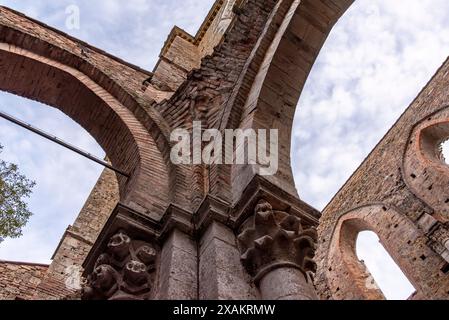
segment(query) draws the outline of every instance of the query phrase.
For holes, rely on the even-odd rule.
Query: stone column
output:
[[[279,267],[266,274],[260,281],[259,285],[263,298],[267,300],[319,300],[313,288],[308,280],[304,275],[302,271],[291,267]]]
[[[191,239],[188,235],[175,229],[170,236],[165,241],[162,247],[159,270],[160,269],[159,275],[157,299],[164,300],[194,300],[198,299],[198,287],[197,270],[198,266],[197,251],[197,245],[195,241]]]
[[[200,240],[199,253],[199,279],[200,281],[199,300],[251,300],[257,298],[257,290],[251,283],[251,279],[245,271],[240,262],[240,253],[236,243],[236,238],[232,230],[220,223],[216,222],[212,222],[205,233]]]
[[[316,265],[313,259],[316,245],[317,233],[315,228],[303,229],[300,218],[285,212],[274,212],[271,205],[267,201],[261,200],[255,208],[255,215],[245,222],[242,227],[242,231],[238,237],[239,247],[242,254],[241,259],[247,271],[253,278],[260,290],[262,298],[266,300],[318,300],[313,284],[312,275],[316,269]]]

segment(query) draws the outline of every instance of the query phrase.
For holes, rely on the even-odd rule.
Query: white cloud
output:
[[[22,173],[37,183],[29,202],[30,208],[34,214],[24,231],[24,237],[17,239],[9,239],[0,245],[0,259],[40,262],[48,262],[67,226],[72,223],[82,206],[100,173],[102,168],[75,154],[36,135],[0,119],[0,142],[5,146],[0,158],[7,161],[17,163]],[[91,136],[75,123],[60,112],[43,105],[7,94],[0,93],[0,109],[71,142],[76,145],[102,157],[104,153]]]

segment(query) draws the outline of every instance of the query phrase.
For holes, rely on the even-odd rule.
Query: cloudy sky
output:
[[[301,98],[295,124],[293,142],[293,166],[298,189],[303,199],[321,210],[372,149],[443,62],[449,53],[449,21],[447,15],[449,4],[446,0],[356,0],[355,4],[341,20],[332,33],[315,66]],[[64,0],[57,1],[33,0],[0,0],[1,4],[18,10],[142,67],[152,70],[161,47],[172,26],[176,24],[194,34],[214,0]],[[65,229],[75,218],[102,170],[99,166],[21,129],[0,120],[0,142],[4,147],[1,158],[19,164],[21,171],[38,183],[29,202],[34,215],[20,239],[7,240],[0,245],[0,259],[39,262],[48,262]],[[87,133],[57,110],[0,92],[0,109],[31,123],[101,157],[105,154]],[[388,298],[394,299],[407,298],[413,289],[379,244],[374,234],[364,233],[358,243],[358,254],[366,263]],[[77,4],[81,14],[80,29],[70,31],[66,26],[66,7]]]

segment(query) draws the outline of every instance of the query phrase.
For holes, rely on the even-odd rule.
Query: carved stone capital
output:
[[[82,294],[83,300],[144,300],[149,299],[151,295],[157,254],[155,247],[148,243],[131,239],[125,232],[121,231],[111,237],[107,246],[107,251],[99,256],[97,260],[92,273],[88,275]]]
[[[307,280],[308,274],[316,272],[316,265],[313,259],[315,252],[317,237],[317,230],[313,227],[304,229],[299,217],[280,211],[274,211],[271,205],[266,200],[262,200],[255,206],[255,213],[243,226],[242,231],[238,237],[239,248],[242,254],[241,259],[248,273],[253,276],[256,282],[260,281],[267,273],[279,268],[296,268],[303,272]]]

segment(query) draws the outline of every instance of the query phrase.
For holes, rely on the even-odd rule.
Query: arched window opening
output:
[[[378,237],[374,232],[368,231],[360,232],[357,239],[356,252],[358,257],[363,263],[371,274],[373,279],[369,280],[376,282],[367,284],[377,286],[388,300],[406,300],[412,296],[416,290],[395,262],[382,245]]]
[[[17,164],[21,173],[37,183],[31,196],[27,201],[33,215],[23,231],[23,236],[17,239],[6,239],[0,245],[0,260],[25,261],[40,263],[48,263],[66,228],[73,223],[102,171],[103,167],[85,158],[39,136],[4,120],[0,118],[0,143],[4,148],[0,156],[5,161]],[[0,110],[31,124],[101,158],[105,156],[104,152],[94,139],[78,124],[60,111],[42,104],[4,92],[0,92]]]

